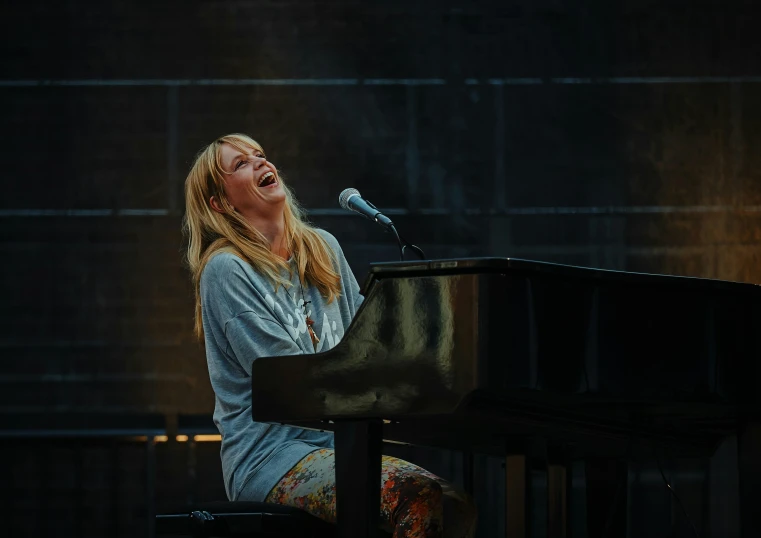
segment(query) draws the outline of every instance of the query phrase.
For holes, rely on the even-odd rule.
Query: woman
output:
[[[222,437],[221,457],[227,496],[232,500],[264,501],[299,507],[327,521],[336,521],[333,435],[280,425],[258,423],[251,421],[251,363],[259,357],[321,352],[338,343],[363,300],[358,285],[334,236],[304,222],[296,202],[273,163],[268,161],[261,146],[247,135],[231,134],[217,139],[199,153],[186,180],[185,230],[189,240],[187,256],[195,287],[196,305],[195,332],[205,343],[209,374],[216,397],[214,419]],[[384,455],[382,466],[382,526],[396,537],[473,536],[476,510],[466,496],[438,477],[410,463]]]

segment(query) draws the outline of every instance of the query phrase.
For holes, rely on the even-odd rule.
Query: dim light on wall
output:
[[[200,434],[192,436],[192,442],[221,442],[221,434]],[[147,436],[139,436],[130,438],[138,441],[145,442],[150,439],[155,443],[162,443],[170,441],[167,435],[159,435],[151,438]],[[188,442],[191,438],[187,435],[182,434],[175,436],[174,440],[177,442]]]
[[[194,436],[194,441],[199,442],[221,442],[221,434],[200,434]]]
[[[221,442],[221,435],[217,434],[200,434],[192,437],[193,442]],[[175,439],[178,442],[188,442],[190,438],[188,435],[177,435]]]

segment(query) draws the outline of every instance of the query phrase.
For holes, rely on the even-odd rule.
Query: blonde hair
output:
[[[226,143],[245,153],[253,149],[263,152],[261,145],[245,134],[228,134],[217,139],[199,152],[185,182],[186,211],[183,222],[183,229],[188,241],[186,259],[191,273],[195,291],[195,334],[200,340],[204,339],[200,293],[200,280],[204,268],[214,254],[225,251],[235,254],[272,280],[274,289],[287,283],[281,274],[285,269],[292,278],[291,269],[286,261],[271,252],[270,244],[264,236],[235,211],[225,195],[224,184],[226,174],[221,163],[221,146]],[[295,260],[300,280],[315,286],[330,303],[340,294],[340,278],[333,266],[334,253],[323,237],[304,219],[302,211],[289,188],[281,179],[281,184],[287,196],[284,211],[284,235],[285,247]],[[223,212],[217,212],[210,206],[210,199],[213,195],[218,200]]]

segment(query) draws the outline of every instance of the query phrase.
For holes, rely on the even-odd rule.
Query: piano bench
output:
[[[200,504],[170,513],[158,514],[155,519],[155,533],[156,537],[181,536],[199,538],[322,538],[334,538],[336,534],[336,526],[325,522],[299,509],[280,505],[256,502],[217,502]]]

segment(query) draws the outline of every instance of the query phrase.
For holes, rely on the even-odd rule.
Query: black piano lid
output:
[[[504,439],[518,435],[550,435],[579,426],[579,436],[570,436],[588,448],[620,439],[622,451],[631,448],[630,432],[643,427],[657,437],[675,442],[672,434],[695,433],[685,444],[707,445],[713,452],[720,436],[736,429],[738,416],[761,413],[758,358],[761,343],[756,328],[761,317],[761,296],[757,285],[696,278],[622,272],[508,258],[473,258],[372,264],[363,292],[367,297],[341,341],[332,349],[316,354],[257,358],[252,367],[252,419],[301,425],[324,420],[384,418],[410,422],[410,431],[390,439],[434,446],[450,446],[441,438],[426,438],[420,420],[439,420],[434,429],[449,440],[454,429],[442,426],[457,421],[463,425],[457,440],[473,435],[471,425],[476,423],[480,444],[504,447]],[[438,366],[431,361],[438,338],[425,339],[425,353],[418,353],[417,346],[399,346],[395,291],[420,282],[420,292],[404,295],[417,301],[432,289],[428,276],[452,281],[455,275],[465,275],[462,285],[446,287],[459,298],[457,311],[462,317],[457,347],[445,348],[447,371],[459,371],[457,387],[441,383]],[[398,377],[417,388],[407,402],[385,397]],[[388,358],[398,355],[400,349],[407,353],[390,367]],[[498,294],[518,290],[504,303]],[[384,315],[391,321],[383,326],[376,321]],[[271,383],[273,379],[290,379],[288,384]],[[358,328],[363,316],[374,320]],[[505,333],[506,319],[515,330]],[[428,322],[429,335],[438,329]]]
[[[362,287],[362,294],[365,295],[375,281],[386,278],[482,273],[509,273],[538,276],[543,275],[572,279],[593,280],[610,283],[665,286],[672,288],[692,289],[696,291],[724,291],[733,293],[754,294],[761,294],[761,286],[755,284],[705,278],[633,272],[593,268],[513,258],[479,257],[475,258],[420,260],[404,262],[379,262],[370,264],[369,272]]]

